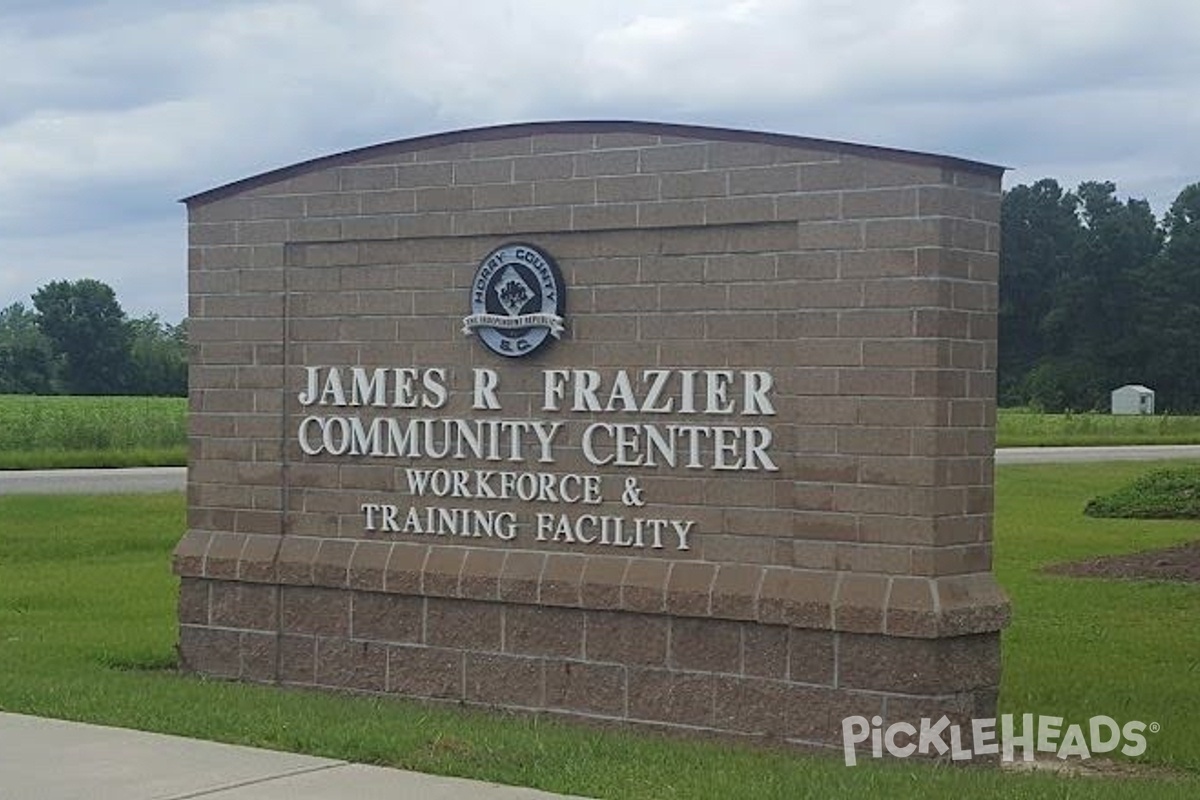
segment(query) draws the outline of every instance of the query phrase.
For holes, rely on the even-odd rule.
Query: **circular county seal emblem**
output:
[[[560,270],[550,256],[536,247],[525,243],[511,243],[499,247],[486,256],[477,268],[470,290],[470,315],[463,319],[463,333],[469,335],[475,334],[493,352],[506,357],[528,356],[545,344],[550,338],[560,338],[564,329],[565,289]]]

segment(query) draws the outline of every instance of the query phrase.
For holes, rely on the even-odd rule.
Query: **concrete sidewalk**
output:
[[[535,790],[349,763],[343,761],[242,747],[150,733],[4,713],[0,713],[0,800],[183,800],[193,798],[212,800],[377,800],[414,797],[423,800],[555,800],[563,797]]]

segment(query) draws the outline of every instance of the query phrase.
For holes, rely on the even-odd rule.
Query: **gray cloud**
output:
[[[128,309],[176,318],[184,314],[183,216],[176,198],[264,170],[352,147],[461,127],[554,118],[635,118],[754,128],[950,154],[1010,165],[1010,184],[1053,175],[1069,186],[1085,179],[1114,179],[1123,193],[1147,197],[1160,214],[1183,186],[1198,179],[1191,143],[1200,139],[1200,5],[1170,0],[1012,0],[1002,3],[967,0],[794,0],[572,0],[385,0],[209,2],[8,0],[0,11],[0,65],[7,83],[0,101],[0,304],[20,300],[49,279],[87,274],[112,282]]]

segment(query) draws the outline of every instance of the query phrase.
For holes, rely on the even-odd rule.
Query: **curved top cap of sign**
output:
[[[954,157],[883,147],[773,133],[705,126],[635,121],[549,121],[482,127],[428,135],[371,145],[301,162],[246,178],[186,197],[180,201],[192,208],[262,186],[326,168],[347,165],[392,154],[421,151],[463,143],[472,143],[550,134],[609,133],[632,133],[694,139],[706,141],[741,142],[829,151],[874,159],[924,165],[938,165],[991,176],[1003,174],[1005,167]]]

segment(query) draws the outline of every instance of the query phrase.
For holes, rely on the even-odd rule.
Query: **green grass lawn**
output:
[[[839,754],[817,756],[560,724],[545,719],[489,714],[395,700],[276,689],[179,676],[172,671],[176,583],[169,573],[169,553],[185,527],[181,495],[126,497],[0,497],[0,710],[76,719],[470,777],[597,797],[632,798],[974,797],[1095,798],[1200,797],[1200,587],[1193,585],[1118,583],[1044,575],[1038,568],[1060,560],[1170,545],[1199,535],[1194,522],[1098,520],[1081,515],[1086,499],[1125,483],[1150,465],[1108,465],[1003,467],[998,472],[996,571],[1013,598],[1016,619],[1005,635],[1002,712],[1054,715],[1079,724],[1096,714],[1161,724],[1140,761],[1174,770],[1173,778],[1067,778],[905,762],[844,767]]]
[[[40,396],[0,395],[0,469],[30,469],[88,467],[165,466],[186,464],[186,398]]]
[[[1143,444],[1200,444],[1200,416],[1179,416],[1163,415],[1145,416],[1125,415],[1115,416],[1103,413],[1047,414],[1032,412],[1025,409],[999,409],[997,417],[997,444],[1001,447],[1034,446],[1113,446]]]

